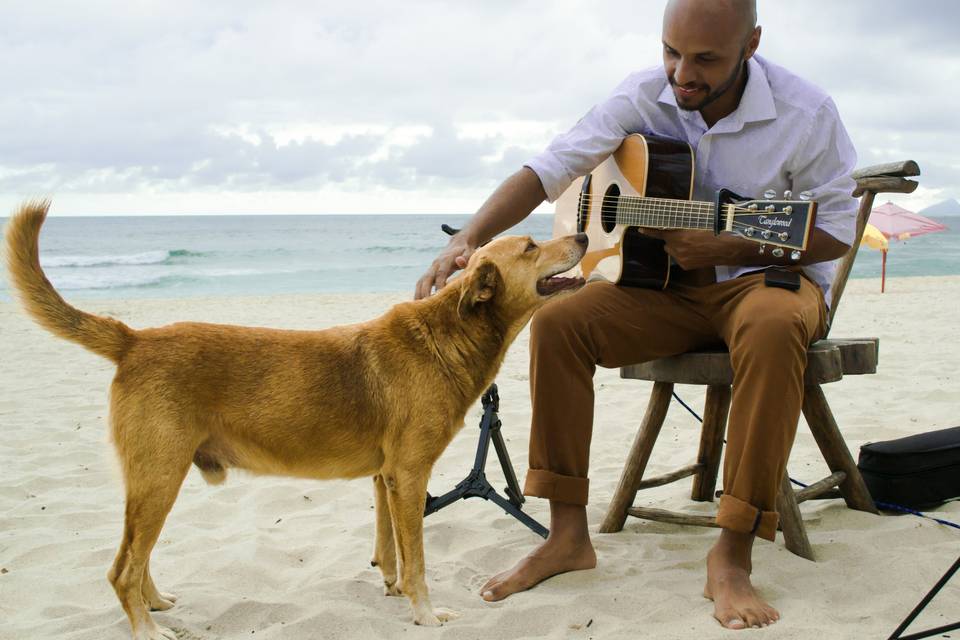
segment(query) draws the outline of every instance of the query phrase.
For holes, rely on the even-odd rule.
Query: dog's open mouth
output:
[[[543,296],[548,296],[566,290],[579,288],[585,284],[585,280],[581,277],[570,277],[552,276],[541,279],[537,281],[537,292]]]

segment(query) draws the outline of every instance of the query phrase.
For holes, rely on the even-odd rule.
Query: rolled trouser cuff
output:
[[[553,501],[584,506],[588,503],[589,485],[589,479],[587,478],[561,475],[550,471],[538,469],[529,469],[527,473],[523,493],[527,496],[539,497]]]
[[[716,522],[722,528],[741,533],[748,533],[767,540],[774,541],[780,515],[775,511],[763,511],[752,505],[731,495],[725,494],[721,496]]]

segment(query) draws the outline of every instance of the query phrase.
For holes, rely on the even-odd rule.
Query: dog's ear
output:
[[[496,295],[497,291],[502,285],[501,277],[497,266],[489,260],[482,260],[470,273],[465,274],[461,288],[461,293],[458,305],[458,312],[475,309],[477,305],[488,301]]]

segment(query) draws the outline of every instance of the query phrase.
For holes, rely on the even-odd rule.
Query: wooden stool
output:
[[[731,396],[733,372],[727,351],[701,351],[621,368],[621,377],[655,382],[651,398],[615,493],[600,529],[602,533],[616,532],[623,528],[627,515],[659,521],[717,527],[713,517],[632,506],[638,491],[694,476],[691,498],[696,501],[713,501],[715,492]],[[804,415],[832,474],[795,494],[787,477],[782,482],[777,505],[787,549],[812,561],[814,557],[799,512],[798,503],[823,494],[837,487],[850,508],[876,513],[876,508],[840,433],[821,388],[822,384],[839,381],[843,376],[875,373],[878,359],[878,341],[874,339],[857,340],[821,340],[810,347],[805,375]],[[667,474],[645,479],[643,473],[666,416],[675,384],[708,385],[698,457],[695,463]]]

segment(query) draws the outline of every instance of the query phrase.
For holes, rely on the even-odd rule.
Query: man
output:
[[[597,560],[587,530],[588,459],[593,407],[592,376],[596,366],[616,367],[724,342],[730,350],[735,376],[724,465],[724,491],[716,516],[722,532],[707,557],[705,596],[714,600],[717,621],[732,629],[765,626],[779,620],[779,613],[756,594],[750,581],[752,544],[756,535],[773,541],[777,523],[775,498],[794,437],[801,407],[806,346],[825,333],[834,260],[845,254],[854,236],[856,204],[852,197],[855,154],[832,101],[821,90],[755,55],[761,37],[754,0],[669,0],[663,20],[663,67],[630,75],[611,96],[494,191],[465,229],[456,235],[417,284],[417,297],[427,296],[465,263],[477,246],[525,218],[543,199],[555,200],[576,177],[588,173],[615,150],[627,133],[654,133],[688,141],[696,153],[695,199],[710,200],[718,187],[756,196],[768,189],[812,192],[820,208],[807,250],[798,263],[758,252],[757,244],[729,235],[687,230],[651,230],[681,268],[707,269],[715,283],[672,283],[665,291],[622,287],[598,281],[536,313],[531,324],[531,388],[533,407],[529,471],[523,493],[550,499],[551,531],[549,538],[514,567],[492,578],[480,589],[484,600],[499,600],[564,571],[593,568]],[[797,291],[765,286],[762,269],[773,264],[801,266],[804,276]]]

